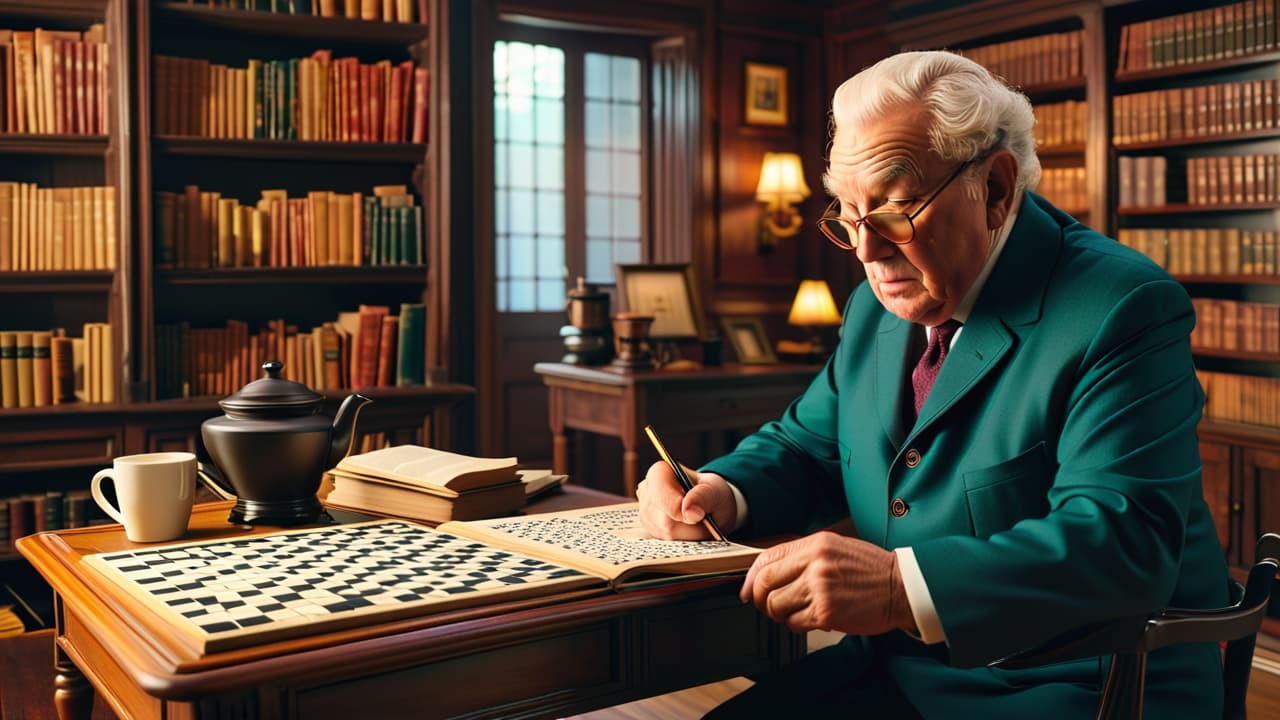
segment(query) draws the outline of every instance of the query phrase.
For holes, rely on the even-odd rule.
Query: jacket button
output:
[[[921,461],[921,454],[916,448],[910,448],[905,455],[905,463],[908,468],[913,468],[919,465]]]
[[[908,506],[901,497],[893,499],[891,503],[890,511],[894,518],[900,518],[906,515],[909,509]]]

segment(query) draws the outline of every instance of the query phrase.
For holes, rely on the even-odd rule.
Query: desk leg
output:
[[[54,655],[55,659],[54,668],[56,672],[54,680],[54,704],[60,720],[87,720],[91,718],[94,698],[94,689],[80,670],[57,645],[55,640]]]

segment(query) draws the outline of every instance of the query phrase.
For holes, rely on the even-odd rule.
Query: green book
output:
[[[398,332],[396,386],[424,385],[425,371],[425,305],[420,303],[402,303],[400,307]]]

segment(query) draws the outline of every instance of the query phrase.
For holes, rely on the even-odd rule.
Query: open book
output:
[[[349,455],[340,461],[333,471],[338,478],[343,474],[369,477],[448,497],[456,497],[460,492],[518,481],[516,458],[482,458],[414,445],[399,445],[361,454]]]
[[[447,523],[436,529],[401,520],[381,520],[175,544],[163,544],[85,556],[83,563],[110,581],[102,586],[121,603],[141,603],[153,611],[150,630],[169,634],[199,655],[341,629],[513,601],[561,602],[661,578],[668,582],[693,575],[746,571],[759,550],[727,542],[662,541],[644,538],[638,530],[637,503],[497,520]]]

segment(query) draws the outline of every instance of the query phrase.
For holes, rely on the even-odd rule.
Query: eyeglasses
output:
[[[853,251],[858,247],[859,226],[864,224],[873,232],[894,244],[902,245],[910,243],[915,237],[914,221],[952,181],[971,165],[984,159],[999,146],[999,139],[996,144],[976,157],[963,163],[911,214],[883,211],[870,213],[858,219],[849,220],[841,216],[840,202],[838,198],[832,201],[818,221],[819,228],[832,243],[844,250]]]

